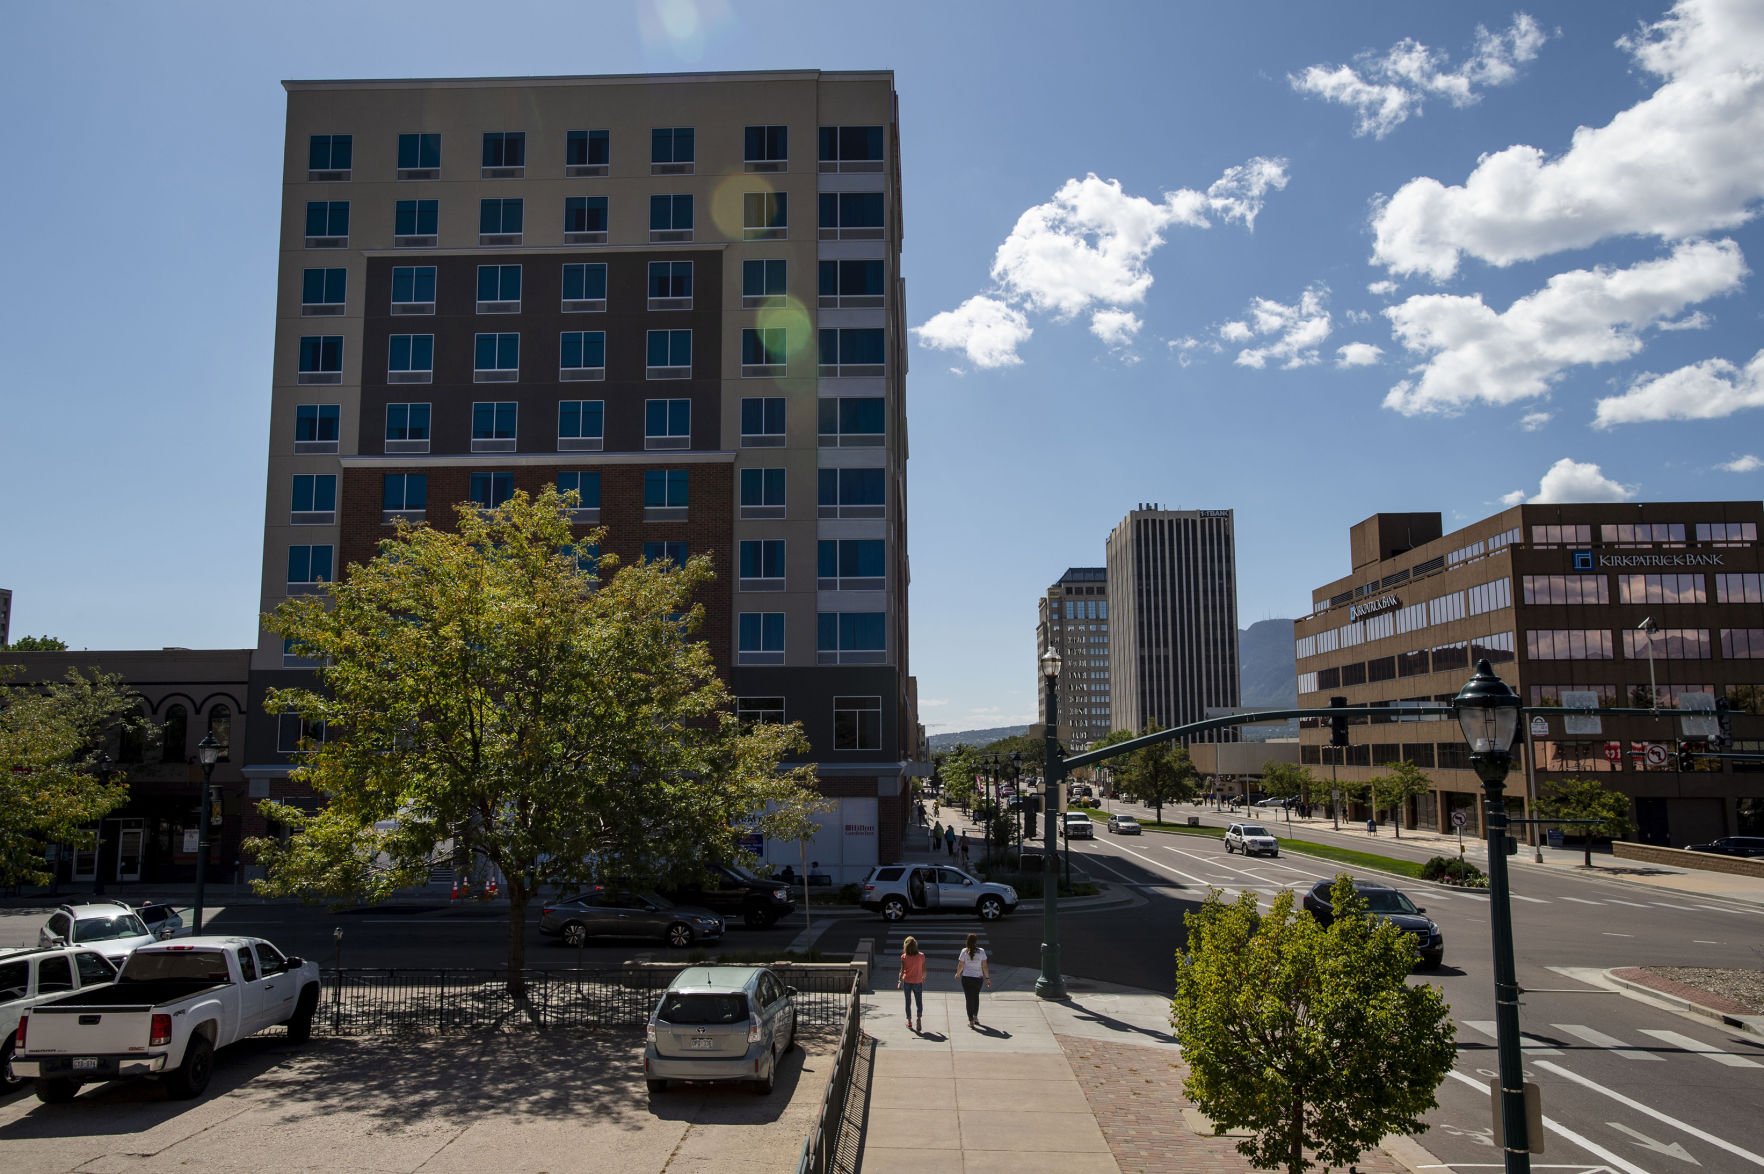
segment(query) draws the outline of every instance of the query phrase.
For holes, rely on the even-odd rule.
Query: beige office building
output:
[[[1038,602],[1036,658],[1038,662],[1051,647],[1062,659],[1059,686],[1058,737],[1069,753],[1080,753],[1110,731],[1109,616],[1106,569],[1101,567],[1070,567]],[[1038,721],[1044,728],[1047,721],[1046,685],[1037,677]]]

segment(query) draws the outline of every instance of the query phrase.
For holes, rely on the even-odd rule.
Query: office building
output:
[[[1079,753],[1110,731],[1109,662],[1109,611],[1106,569],[1101,567],[1071,567],[1046,592],[1038,604],[1036,664],[1050,648],[1058,652],[1062,662],[1059,684],[1058,740],[1072,753]],[[1046,689],[1037,678],[1038,722],[1046,727]]]
[[[1106,542],[1106,597],[1111,602],[1110,653],[1110,716],[1115,727],[1141,731],[1154,724],[1163,729],[1204,719],[1207,709],[1238,706],[1240,695],[1233,511],[1229,510],[1166,510],[1154,505],[1140,505],[1114,528]],[[1227,731],[1205,736],[1206,741],[1230,741],[1234,735]]]
[[[262,590],[266,611],[368,559],[398,517],[446,527],[461,500],[487,506],[552,483],[581,494],[580,526],[605,526],[604,547],[626,562],[709,554],[716,568],[703,633],[748,718],[803,722],[825,792],[840,802],[809,851],[841,882],[896,852],[918,727],[908,675],[903,308],[899,264],[902,225],[896,100],[891,73],[803,71],[695,75],[289,82]],[[253,725],[247,774],[284,785],[298,722]],[[308,669],[266,633],[252,659],[252,699]]]
[[[1528,791],[1567,776],[1595,778],[1631,796],[1639,839],[1678,846],[1732,833],[1764,834],[1764,762],[1716,756],[1764,752],[1764,560],[1758,541],[1764,514],[1758,502],[1520,505],[1445,535],[1439,513],[1376,514],[1350,529],[1351,574],[1315,589],[1312,613],[1295,625],[1300,705],[1321,711],[1301,724],[1302,760],[1323,776],[1359,783],[1401,759],[1423,768],[1434,786],[1403,813],[1407,823],[1447,831],[1454,811],[1463,809],[1472,830],[1481,826],[1479,787],[1454,720],[1379,720],[1349,725],[1350,747],[1334,750],[1324,712],[1336,696],[1353,705],[1449,702],[1484,658],[1528,706],[1658,707],[1659,716],[1535,715],[1527,720],[1508,789],[1510,806],[1530,808]],[[1697,751],[1681,763],[1680,742]],[[1723,721],[1733,740],[1720,746]]]

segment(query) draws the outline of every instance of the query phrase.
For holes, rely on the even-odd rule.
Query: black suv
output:
[[[790,887],[778,881],[764,879],[737,865],[713,865],[708,867],[701,881],[663,890],[664,895],[680,904],[703,907],[718,913],[728,922],[738,919],[749,928],[765,928],[794,911],[795,903]]]
[[[1389,886],[1374,882],[1355,880],[1353,884],[1359,895],[1366,900],[1369,914],[1391,923],[1401,930],[1412,935],[1416,943],[1421,965],[1435,969],[1442,964],[1444,948],[1443,935],[1436,924],[1425,916],[1425,908],[1417,906],[1404,893]],[[1302,906],[1326,926],[1333,920],[1332,897],[1333,881],[1325,880],[1316,883],[1303,897]]]

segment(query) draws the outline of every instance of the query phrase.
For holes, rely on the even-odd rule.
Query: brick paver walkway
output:
[[[1635,982],[1665,994],[1683,999],[1722,1014],[1750,1017],[1758,1012],[1740,1002],[1704,988],[1678,981],[1651,968],[1630,967],[1612,970],[1613,976]]]
[[[1235,1147],[1237,1138],[1197,1134],[1183,1114],[1194,1107],[1180,1089],[1189,1072],[1176,1049],[1056,1035],[1101,1129],[1108,1146],[1124,1174],[1244,1174],[1252,1169]],[[1403,1167],[1381,1149],[1366,1152],[1354,1168],[1364,1174],[1406,1174]]]

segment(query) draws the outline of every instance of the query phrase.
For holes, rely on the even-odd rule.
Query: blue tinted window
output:
[[[387,405],[385,439],[389,441],[430,440],[430,427],[431,405],[427,403],[393,403]]]
[[[652,130],[652,163],[690,163],[695,161],[695,130],[689,128],[659,128]]]
[[[850,612],[845,613],[819,613],[817,620],[817,646],[819,651],[886,651],[885,612]]]
[[[885,575],[885,543],[881,540],[824,540],[818,543],[817,554],[818,576],[824,578],[879,578]]]
[[[439,133],[403,133],[398,136],[398,147],[397,168],[402,169],[431,169],[440,167],[441,137]]]
[[[786,291],[786,262],[781,259],[743,261],[743,297],[764,297],[783,296]]]
[[[519,370],[519,333],[478,333],[475,338],[475,369],[480,371],[501,370]]]
[[[605,368],[605,333],[601,331],[585,331],[581,332],[564,332],[561,336],[560,368],[568,370]]]
[[[415,511],[426,510],[426,474],[416,473],[383,474],[382,509],[387,510],[402,510]]]
[[[342,371],[343,336],[305,336],[300,339],[299,368],[300,373],[333,373]]]
[[[597,471],[563,471],[558,474],[556,485],[558,492],[563,493],[571,491],[578,493],[580,500],[577,508],[588,509],[599,509],[601,504],[601,474]]]
[[[885,471],[881,469],[820,469],[819,474],[819,502],[823,505],[885,505]]]
[[[689,479],[687,470],[646,470],[644,476],[644,504],[646,508],[679,508],[688,506]]]
[[[522,266],[518,265],[479,265],[477,271],[477,300],[483,302],[506,301],[519,301],[521,297]]]
[[[786,470],[782,468],[748,468],[740,470],[740,504],[744,506],[783,506],[785,502]]]
[[[436,266],[397,266],[392,269],[392,302],[397,303],[430,303],[435,300],[436,282]]]
[[[742,613],[739,618],[739,652],[784,652],[784,612],[765,613]]]
[[[606,232],[608,228],[608,198],[603,196],[587,197],[565,197],[565,232]]]
[[[604,434],[604,401],[562,401],[559,408],[559,438],[578,439],[602,438]]]
[[[650,227],[652,231],[671,230],[690,230],[693,226],[693,197],[688,194],[651,196]]]
[[[562,281],[563,287],[562,297],[566,300],[604,300],[607,295],[607,266],[603,263],[572,263],[563,265]]]
[[[766,161],[779,162],[788,160],[788,127],[783,125],[746,126],[744,136],[744,160],[751,162]]]
[[[884,295],[883,274],[883,261],[876,260],[819,261],[819,296],[880,296]]]
[[[743,365],[783,365],[786,361],[786,331],[781,328],[743,329],[742,334],[742,356],[741,361]]]
[[[742,424],[741,433],[748,436],[781,435],[785,434],[785,410],[786,400],[782,397],[746,397],[741,400]]]
[[[660,298],[692,298],[693,263],[688,261],[660,261],[648,263],[648,297],[653,299]]]
[[[878,192],[851,192],[831,193],[820,193],[818,200],[819,227],[829,229],[879,229],[883,227],[883,194]]]
[[[334,512],[336,508],[336,492],[337,476],[328,474],[322,475],[299,474],[292,477],[292,511],[297,512]]]
[[[566,165],[572,166],[595,165],[605,165],[609,163],[609,132],[605,130],[573,130],[566,133]]]
[[[519,198],[480,199],[480,234],[520,234],[523,230],[523,200]]]
[[[292,584],[301,584],[333,581],[332,547],[328,545],[298,545],[289,547],[287,583]]]
[[[525,132],[490,132],[483,135],[483,167],[524,167]]]
[[[647,365],[651,367],[691,367],[691,330],[652,330],[647,332]]]
[[[780,579],[785,576],[785,542],[781,540],[744,540],[739,543],[739,577],[746,579],[765,578]]]
[[[861,126],[824,126],[819,128],[819,159],[827,162],[879,161],[883,159],[883,127],[879,125]]]
[[[340,406],[333,404],[298,405],[296,409],[296,433],[295,438],[297,442],[333,442],[338,440],[340,415]]]
[[[841,397],[836,399],[825,398],[819,399],[820,432],[824,435],[883,435],[885,431],[885,401],[880,397]]]
[[[313,201],[306,204],[306,237],[347,237],[349,233],[349,203],[345,201]]]
[[[687,399],[668,399],[664,400],[647,400],[645,406],[645,437],[681,437],[690,436],[691,401]]]
[[[509,499],[513,492],[513,474],[509,472],[475,472],[470,475],[470,501],[483,508],[492,508]]]
[[[350,170],[352,166],[352,136],[345,134],[335,135],[312,135],[309,141],[309,170],[317,171],[332,170]]]
[[[389,372],[413,372],[432,371],[434,338],[432,334],[416,335],[393,335],[389,337]]]
[[[436,234],[438,221],[438,200],[397,200],[395,204],[395,236],[431,236]]]
[[[671,562],[682,567],[687,560],[687,544],[682,541],[649,541],[644,543],[642,560],[646,563]]]
[[[516,434],[517,404],[513,402],[482,402],[473,404],[473,439],[514,439]]]
[[[345,294],[347,270],[343,268],[308,268],[303,271],[302,300],[303,305],[336,305],[345,303]]]

